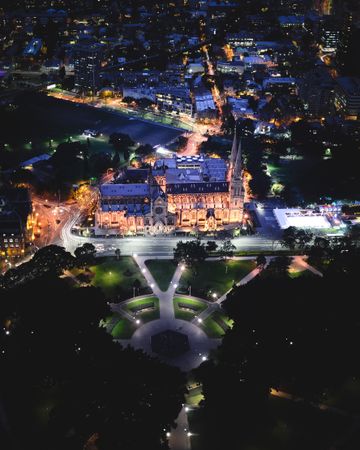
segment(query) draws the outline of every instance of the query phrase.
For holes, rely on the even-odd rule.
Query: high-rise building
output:
[[[81,92],[96,93],[101,85],[101,65],[104,55],[104,46],[97,43],[92,43],[90,44],[78,44],[74,50],[74,62],[75,84],[75,88]]]
[[[360,117],[360,79],[353,77],[340,77],[335,81],[337,82],[335,90],[335,106],[338,112],[342,115],[347,119],[351,119],[355,120]]]
[[[340,70],[344,74],[348,74],[347,66],[352,63],[351,60],[352,59],[350,50],[352,41],[353,40],[354,30],[353,17],[352,13],[349,12],[342,15],[342,27],[338,46],[337,59],[337,64]]]
[[[309,116],[313,118],[328,116],[333,110],[333,98],[335,82],[328,71],[326,67],[319,66],[305,74],[300,84],[299,94],[304,104],[304,106]]]
[[[342,28],[342,24],[338,21],[331,17],[324,20],[324,21],[321,27],[320,34],[320,45],[323,52],[336,53],[338,49],[339,44],[341,40],[343,31]]]

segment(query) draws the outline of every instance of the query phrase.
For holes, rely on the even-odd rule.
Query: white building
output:
[[[288,227],[321,229],[330,228],[331,225],[327,218],[324,214],[320,212],[316,212],[310,209],[302,209],[293,208],[289,209],[274,209],[273,212],[278,224],[281,229],[287,229]]]

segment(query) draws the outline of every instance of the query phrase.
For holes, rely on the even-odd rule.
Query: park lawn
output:
[[[303,276],[305,271],[307,270],[299,270],[301,271],[294,270],[290,268],[288,272],[290,278],[298,278]]]
[[[115,325],[112,330],[111,334],[114,339],[130,339],[136,329],[136,326],[134,322],[132,322],[125,318],[121,318]]]
[[[226,330],[232,327],[233,321],[226,316],[222,312],[216,311],[204,320],[201,326],[207,335],[211,338],[216,338],[218,339],[224,337],[225,331],[218,322],[224,323]]]
[[[189,390],[188,394],[185,394],[185,401],[188,406],[192,406],[195,407],[199,406],[199,404],[204,398],[204,396],[202,390],[202,386],[199,386]]]
[[[175,297],[173,301],[174,302],[174,306],[175,318],[190,321],[196,316],[206,309],[208,306],[206,303],[196,299],[192,299],[184,297]],[[193,307],[196,308],[196,311],[188,311],[183,309],[179,307],[179,303],[189,305],[189,307]]]
[[[312,163],[304,159],[297,159],[293,160],[281,160],[281,163],[276,165],[268,162],[267,164],[267,168],[270,174],[273,183],[279,183],[286,184],[290,183],[295,186],[297,186],[297,184],[301,184],[302,178],[307,172]]]
[[[114,318],[114,314],[110,314],[112,315],[107,316],[103,319],[100,320],[100,326],[105,328],[109,327],[111,323]]]
[[[155,320],[160,318],[159,299],[154,296],[151,297],[145,297],[141,299],[134,300],[126,304],[124,308],[128,313],[134,315],[134,311],[131,310],[134,308],[151,303],[154,303],[154,309],[136,312],[136,317],[140,319],[143,324],[150,321]]]
[[[232,288],[233,284],[238,282],[256,267],[254,260],[234,260],[231,259],[227,260],[205,261],[193,268],[189,268],[185,269],[180,280],[180,288],[183,292],[190,284],[193,294],[205,295],[210,299],[214,299],[211,294],[215,293],[218,297],[224,294]]]
[[[147,285],[146,281],[132,257],[124,256],[117,260],[113,258],[107,258],[101,259],[97,265],[90,267],[90,269],[94,274],[91,284],[102,289],[107,297],[112,297],[116,295],[120,292],[123,294],[124,298],[130,298],[133,294],[133,284],[136,279],[141,283],[141,287],[145,288]]]
[[[308,277],[312,278],[313,277],[317,277],[317,275],[316,275],[309,270],[305,269],[307,270],[299,271],[297,271],[289,272],[289,277],[293,279],[295,278],[304,277]]]
[[[159,287],[163,292],[167,290],[172,279],[176,269],[176,265],[174,264],[173,260],[168,260],[157,259],[153,260],[149,260],[145,261],[145,264],[154,278],[157,283]]]

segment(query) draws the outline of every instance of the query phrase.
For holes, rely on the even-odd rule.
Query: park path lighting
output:
[[[213,293],[212,296],[215,300],[217,297],[217,293]]]
[[[142,272],[145,273],[146,271],[145,267],[144,269],[143,267]]]
[[[202,361],[206,361],[207,359],[208,358],[204,355],[203,357],[202,355]]]
[[[175,290],[176,289],[178,285],[175,283],[174,286]]]
[[[136,319],[136,324],[139,325],[141,323],[139,319]]]
[[[183,265],[180,267],[181,271],[184,271],[186,267],[184,266],[186,265]]]
[[[202,319],[199,317],[198,316],[197,321],[198,323],[202,323]]]

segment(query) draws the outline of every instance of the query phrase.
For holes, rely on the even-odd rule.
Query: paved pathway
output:
[[[322,277],[323,275],[321,272],[312,266],[308,264],[306,260],[307,258],[306,256],[302,256],[298,255],[300,256],[294,256],[293,259],[292,267],[296,270],[301,271],[308,270],[315,274],[316,275]]]
[[[221,340],[209,338],[203,330],[191,322],[178,319],[175,319],[173,303],[173,298],[183,269],[181,264],[177,267],[167,290],[162,292],[156,281],[144,263],[150,257],[138,256],[133,256],[147,282],[154,294],[159,298],[160,314],[160,319],[154,320],[140,326],[135,332],[130,340],[118,340],[123,345],[130,345],[136,348],[142,349],[149,354],[153,354],[151,347],[151,336],[166,330],[171,330],[183,333],[188,336],[190,347],[191,350],[178,357],[165,359],[167,363],[180,367],[183,371],[188,371],[197,366],[206,358],[210,351],[218,346]],[[114,305],[113,309],[122,313],[122,304]],[[170,259],[165,256],[157,259]]]
[[[176,420],[177,427],[171,429],[170,435],[168,440],[169,446],[172,450],[191,450],[191,443],[190,439],[191,435],[189,428],[187,413],[188,407],[184,404]]]

